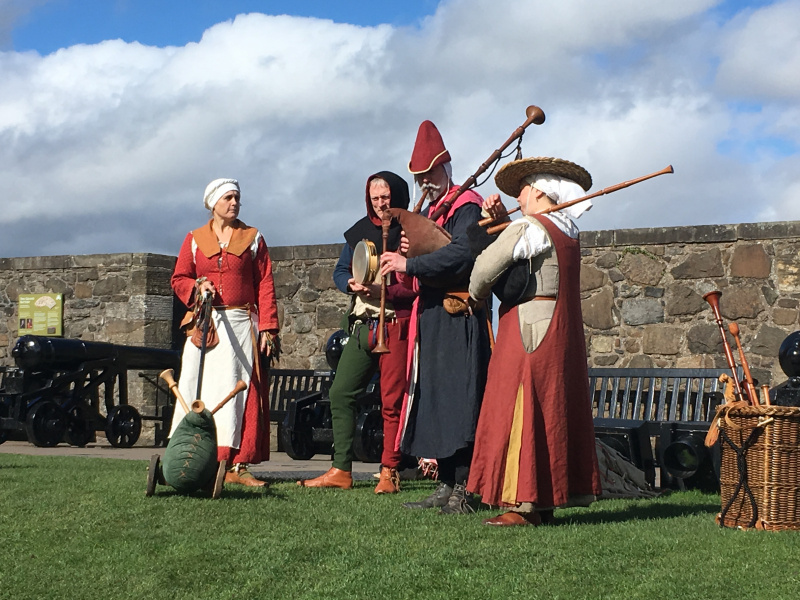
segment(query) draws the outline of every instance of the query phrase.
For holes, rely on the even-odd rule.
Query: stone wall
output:
[[[769,223],[585,232],[581,234],[583,261],[581,278],[583,311],[590,366],[636,366],[685,367],[726,366],[719,331],[703,293],[715,289],[722,290],[721,311],[726,323],[733,319],[740,325],[742,341],[755,377],[763,383],[776,383],[785,380],[777,361],[777,349],[787,334],[800,328],[800,222]],[[173,299],[168,283],[175,257],[147,254],[114,254],[0,259],[0,309],[6,317],[0,323],[0,364],[11,365],[10,350],[17,338],[16,302],[18,293],[62,292],[64,296],[64,336],[156,347],[179,347],[181,342],[173,327],[173,316],[182,310]],[[328,336],[337,329],[349,299],[334,287],[331,274],[341,249],[340,244],[271,248],[284,352],[280,367],[327,369],[324,353]]]
[[[777,351],[785,336],[800,328],[798,320],[800,301],[800,222],[771,223],[587,232],[581,234],[583,257],[581,280],[583,313],[590,366],[641,367],[726,367],[720,332],[703,294],[714,289],[721,290],[720,311],[726,326],[732,320],[739,324],[741,340],[754,378],[774,385],[787,379],[778,365]],[[734,339],[728,334],[729,342],[739,362]]]
[[[269,249],[273,263],[273,273],[279,305],[279,320],[281,324],[282,352],[280,368],[309,369],[329,369],[325,357],[325,345],[329,336],[339,328],[341,319],[349,303],[349,297],[336,289],[332,279],[332,273],[342,249],[341,244],[286,247],[276,247]]]
[[[18,337],[17,302],[19,293],[62,293],[64,298],[63,321],[64,337],[126,345],[170,348],[175,345],[173,297],[169,280],[175,263],[175,257],[159,255],[126,253],[103,255],[31,257],[0,259],[0,309],[4,317],[0,322],[0,365],[13,366],[11,351]],[[155,387],[144,378],[129,375],[128,384],[129,402],[146,415],[153,415],[156,402]],[[146,421],[141,438],[143,444],[152,440],[153,428]],[[146,372],[149,378],[155,382],[158,372]]]

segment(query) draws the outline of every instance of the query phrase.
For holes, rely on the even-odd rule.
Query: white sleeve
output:
[[[525,218],[521,237],[514,247],[513,254],[513,260],[529,259],[545,252],[551,247],[551,241],[544,228],[526,219]]]

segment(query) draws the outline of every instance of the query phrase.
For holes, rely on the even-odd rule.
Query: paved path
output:
[[[92,458],[105,458],[148,461],[153,454],[163,455],[165,447],[148,447],[114,448],[102,439],[96,443],[91,443],[82,448],[61,444],[52,448],[41,448],[24,441],[8,441],[0,445],[0,454],[21,454],[43,456],[68,456]],[[328,470],[331,464],[329,455],[318,455],[309,460],[293,460],[284,453],[272,452],[270,460],[259,465],[254,465],[249,468],[255,475],[265,479],[280,480],[306,479],[318,476]],[[353,462],[353,477],[357,480],[371,480],[373,476],[380,468],[378,464]]]

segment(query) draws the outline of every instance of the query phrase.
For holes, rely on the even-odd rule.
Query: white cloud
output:
[[[208,29],[199,42],[180,47],[157,48],[119,41],[69,47],[44,57],[31,53],[0,52],[0,170],[6,198],[0,221],[10,234],[0,241],[0,255],[129,251],[176,252],[185,232],[207,218],[200,199],[206,183],[216,177],[236,177],[243,183],[243,220],[262,229],[270,245],[340,242],[342,232],[363,214],[364,181],[370,173],[389,168],[404,176],[418,125],[425,118],[436,122],[454,159],[455,180],[463,181],[525,120],[524,107],[534,102],[545,110],[547,122],[527,129],[523,145],[525,155],[555,155],[580,163],[593,174],[596,190],[673,165],[677,172],[601,198],[581,222],[583,230],[786,219],[800,186],[797,166],[798,108],[779,84],[785,61],[760,51],[756,63],[745,63],[734,40],[752,35],[754,26],[784,20],[800,6],[797,0],[748,12],[723,24],[709,11],[717,2],[688,0],[647,7],[632,0],[572,1],[448,0],[420,28],[360,27],[316,19],[243,15]],[[759,85],[734,85],[747,70],[758,70]],[[791,49],[791,32],[780,34],[783,50]],[[737,110],[741,101],[760,103],[758,109]],[[491,181],[479,190],[486,195],[495,189]]]
[[[800,31],[800,2],[789,0],[771,5],[736,19],[720,41],[720,52],[721,60],[716,83],[725,91],[749,100],[759,101],[775,99],[797,102],[800,98]]]

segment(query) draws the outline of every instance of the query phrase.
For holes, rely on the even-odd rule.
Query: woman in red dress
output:
[[[602,492],[595,448],[580,298],[580,250],[578,230],[573,220],[592,205],[586,200],[565,210],[546,214],[536,214],[554,205],[578,198],[591,187],[591,177],[584,169],[568,161],[546,158],[527,158],[505,164],[495,178],[498,188],[518,200],[524,217],[513,222],[477,257],[470,281],[470,296],[481,301],[490,295],[492,285],[518,261],[528,261],[531,275],[527,288],[513,304],[501,303],[497,341],[489,366],[488,378],[477,428],[474,454],[467,490],[480,495],[484,503],[508,508],[506,512],[483,523],[497,526],[536,525],[551,517],[553,508],[588,504]],[[506,214],[498,195],[492,195],[483,205],[492,217]]]
[[[214,415],[217,430],[218,460],[226,460],[232,467],[226,475],[226,482],[254,486],[266,485],[247,471],[246,465],[267,460],[269,456],[269,430],[268,375],[261,367],[261,356],[277,358],[279,326],[271,263],[268,250],[261,233],[237,219],[241,205],[239,183],[233,179],[216,179],[206,187],[203,204],[211,211],[211,218],[207,224],[187,234],[180,251],[171,281],[176,296],[189,308],[194,307],[197,297],[209,292],[213,297],[212,320],[219,342],[206,350],[200,398],[211,410],[243,379],[249,388],[238,394]],[[200,358],[200,349],[190,335],[186,342],[183,354],[179,390],[184,397],[194,399],[197,389]],[[184,415],[180,406],[176,405],[171,434]]]

